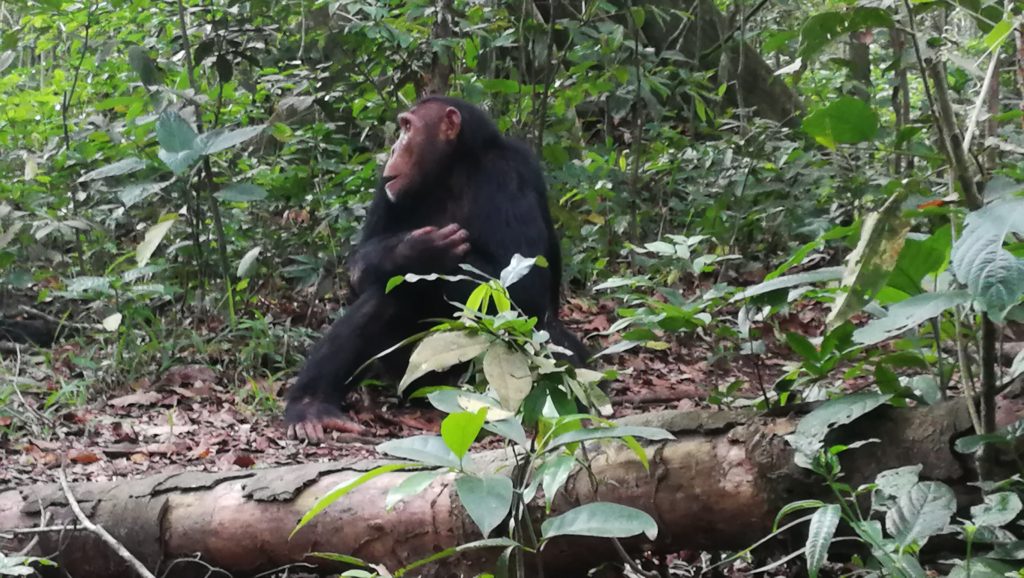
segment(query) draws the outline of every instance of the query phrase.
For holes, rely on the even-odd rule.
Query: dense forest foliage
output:
[[[1018,576],[1021,568],[1021,461],[1005,452],[1024,431],[1019,395],[1024,367],[1024,31],[1018,4],[983,1],[737,1],[251,0],[0,0],[0,363],[0,486],[10,488],[53,479],[57,469],[75,479],[117,479],[177,467],[224,470],[338,455],[280,440],[281,395],[322,330],[345,311],[346,256],[356,242],[402,112],[423,95],[445,93],[479,104],[503,132],[527,143],[542,161],[563,256],[563,318],[596,354],[591,370],[564,373],[565,403],[503,403],[512,379],[491,372],[483,359],[465,385],[496,398],[528,427],[562,434],[609,417],[662,408],[815,408],[816,421],[791,437],[800,464],[833,490],[832,501],[796,502],[784,514],[810,510],[808,535],[778,567],[805,574],[915,576]],[[959,509],[949,486],[917,478],[913,463],[881,474],[877,484],[852,488],[843,481],[840,454],[859,445],[824,443],[827,431],[883,406],[922,407],[967,397],[975,434],[956,446],[982,473],[973,509]],[[383,438],[439,431],[460,460],[482,429],[473,409],[430,395],[439,417],[423,402],[394,403],[394,384],[375,382],[378,400],[362,400],[355,415]],[[484,334],[507,341],[505,367],[522,363],[545,384],[544,347],[528,323],[503,328],[502,283],[480,279],[483,290],[464,317],[444,322],[421,358],[453,345],[440,336]],[[745,552],[658,560],[665,577],[708,567],[740,575],[767,561]],[[534,463],[563,484],[575,461],[537,456]],[[839,534],[864,546],[858,554],[825,555]],[[646,518],[624,529],[591,535],[619,538],[650,531]],[[17,573],[34,561],[11,553],[0,574]],[[959,539],[930,554],[925,545],[940,534]],[[591,404],[596,416],[578,418],[573,396]],[[491,432],[518,443],[520,428]],[[517,527],[508,537],[539,544]],[[458,362],[485,357],[486,344]],[[464,502],[488,490],[466,488]],[[627,576],[646,571],[630,562]],[[545,477],[545,493],[560,485]]]

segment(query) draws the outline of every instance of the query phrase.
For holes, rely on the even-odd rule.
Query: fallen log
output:
[[[402,471],[379,476],[340,499],[289,540],[289,533],[314,501],[335,486],[385,462],[350,462],[297,465],[271,469],[217,473],[184,472],[128,481],[79,484],[71,489],[89,520],[105,529],[157,576],[205,575],[211,565],[241,577],[300,562],[325,564],[306,555],[312,551],[349,554],[394,569],[441,550],[481,538],[456,498],[452,475],[437,478],[426,491],[385,512],[384,501],[389,490],[411,475]],[[644,509],[658,521],[660,531],[656,542],[627,541],[627,548],[671,552],[683,549],[729,550],[747,546],[767,533],[779,508],[792,500],[811,497],[823,491],[819,480],[793,465],[793,453],[782,437],[795,429],[798,416],[767,417],[741,412],[665,412],[628,417],[619,422],[662,427],[673,433],[677,439],[649,445],[650,471],[645,470],[632,452],[618,442],[587,446],[597,481],[577,470],[555,502],[555,512],[600,499]],[[952,441],[969,430],[970,421],[963,403],[952,402],[921,409],[881,408],[832,433],[836,441],[878,438],[882,442],[843,453],[845,478],[851,485],[871,480],[878,471],[910,464],[922,464],[921,478],[942,481],[954,487],[962,500],[977,500],[976,490],[965,483],[975,478],[969,458],[952,453]],[[92,535],[83,532],[41,533],[33,554],[51,556],[68,574],[97,578],[132,575],[123,559]],[[40,486],[0,492],[0,534],[34,526],[46,510],[56,526],[74,520],[60,487]],[[617,555],[612,547],[589,547],[584,539],[569,539],[548,544],[543,561],[555,576],[575,576]],[[419,576],[458,576],[489,569],[491,553],[477,553],[423,568]],[[490,471],[510,465],[505,449],[476,453],[477,468]]]

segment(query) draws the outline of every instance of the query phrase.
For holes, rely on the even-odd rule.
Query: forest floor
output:
[[[443,415],[424,401],[399,403],[382,388],[368,388],[354,396],[350,415],[366,428],[367,435],[335,434],[323,445],[310,445],[286,438],[281,418],[283,409],[280,393],[288,381],[241,383],[233,372],[185,362],[134,384],[111,388],[106,396],[92,395],[87,403],[58,412],[42,412],[47,392],[57,388],[54,371],[73,371],[74,356],[62,354],[59,342],[51,352],[29,348],[3,352],[8,370],[15,363],[17,382],[37,385],[16,388],[6,403],[11,403],[20,423],[11,428],[11,417],[0,417],[0,458],[0,490],[56,480],[62,465],[71,481],[104,481],[186,470],[218,471],[362,457],[376,457],[375,444],[391,438],[438,432]],[[616,417],[662,409],[711,407],[707,399],[717,390],[719,401],[737,406],[752,402],[787,370],[793,355],[769,335],[765,336],[767,355],[752,356],[735,353],[735,345],[718,354],[711,339],[697,332],[669,338],[670,348],[660,351],[638,348],[598,359],[595,369],[617,369],[620,378],[609,386]],[[562,313],[567,325],[580,336],[605,332],[614,321],[614,302],[570,299]],[[797,309],[780,322],[807,335],[814,334],[824,314],[819,308]],[[594,352],[618,338],[595,337],[587,341]],[[485,446],[498,440],[483,440]]]

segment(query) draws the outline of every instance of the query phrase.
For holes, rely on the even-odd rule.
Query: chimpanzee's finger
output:
[[[450,236],[458,232],[462,228],[456,223],[452,223],[440,229],[439,232],[442,236]]]
[[[324,429],[351,433],[354,434],[363,434],[366,430],[363,426],[351,420],[339,418],[327,418],[322,422]]]
[[[463,243],[455,249],[454,253],[459,256],[463,256],[468,253],[471,247],[469,243]]]
[[[437,231],[437,228],[433,226],[427,226],[413,231],[409,233],[408,237],[418,237],[426,235],[431,234]]]
[[[290,439],[295,439],[298,437],[297,434],[296,425],[292,424],[288,426],[287,431],[287,438]]]

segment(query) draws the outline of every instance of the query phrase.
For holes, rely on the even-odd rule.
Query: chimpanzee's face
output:
[[[428,102],[401,114],[397,117],[400,133],[392,148],[383,173],[384,189],[391,202],[399,202],[405,195],[428,182],[445,155],[450,152],[461,128],[461,115],[458,110],[440,103]]]

